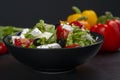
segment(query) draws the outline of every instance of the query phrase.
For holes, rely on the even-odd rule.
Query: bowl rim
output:
[[[31,50],[29,49],[34,50],[63,50],[76,49],[80,49],[92,46],[99,44],[102,44],[104,40],[104,36],[99,33],[95,32],[89,32],[97,35],[99,36],[97,36],[98,38],[101,37],[100,40],[91,45],[86,46],[82,47],[68,48],[50,48],[52,49],[44,48],[28,48],[15,46],[11,44],[8,42],[6,42],[6,39],[9,39],[7,38],[12,36],[10,35],[8,35],[3,38],[3,43],[4,41],[5,45],[16,48],[22,49],[26,49]]]

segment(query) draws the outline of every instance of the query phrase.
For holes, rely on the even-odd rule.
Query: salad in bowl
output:
[[[69,23],[63,22],[65,23],[61,23],[58,25],[48,24],[43,21],[45,20],[41,20],[32,28],[26,28],[24,29],[20,32],[13,34],[11,34],[5,37],[4,38],[3,40],[12,55],[20,62],[32,68],[32,69],[41,71],[46,72],[59,72],[68,71],[74,69],[75,67],[84,63],[94,56],[96,55],[96,54],[99,50],[103,42],[103,36],[99,34],[94,32],[90,32],[89,30],[84,29],[84,26],[75,22]]]
[[[64,22],[65,23],[61,23],[58,25],[48,24],[43,21],[45,20],[41,20],[32,28],[27,28],[23,29],[20,33],[16,35],[16,34],[11,36],[11,41],[10,39],[11,44],[18,47],[33,48],[45,48],[43,49],[50,48],[48,49],[57,48],[69,48],[82,47],[89,46],[95,43],[96,41],[91,34],[89,30],[84,29],[84,26],[82,24],[74,22],[70,23]]]

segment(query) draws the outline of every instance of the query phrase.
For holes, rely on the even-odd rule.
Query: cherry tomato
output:
[[[7,53],[7,49],[6,45],[2,42],[0,42],[0,54],[2,54],[2,55],[6,53]]]

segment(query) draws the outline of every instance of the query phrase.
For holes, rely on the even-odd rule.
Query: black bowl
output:
[[[70,70],[75,68],[75,67],[84,63],[91,58],[96,55],[100,48],[103,42],[103,36],[97,33],[91,32],[92,36],[93,34],[94,39],[97,39],[95,44],[89,46],[83,47],[71,48],[67,49],[69,48],[52,49],[40,49],[30,48],[26,48],[18,47],[11,45],[9,41],[11,37],[11,35],[9,35],[3,39],[4,42],[8,48],[11,54],[20,62],[37,70],[51,72],[57,72]]]

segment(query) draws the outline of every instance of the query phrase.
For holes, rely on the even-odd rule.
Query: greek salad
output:
[[[18,47],[33,48],[51,48],[49,49],[54,48],[67,48],[82,47],[91,45],[95,43],[95,40],[94,40],[92,35],[91,35],[89,30],[85,30],[83,25],[79,23],[76,22],[68,23],[67,22],[61,23],[60,24],[56,26],[52,24],[45,23],[44,20],[41,20],[32,27],[34,28],[26,28],[21,31],[19,35],[12,35],[11,40],[10,40],[12,44],[13,45]]]

